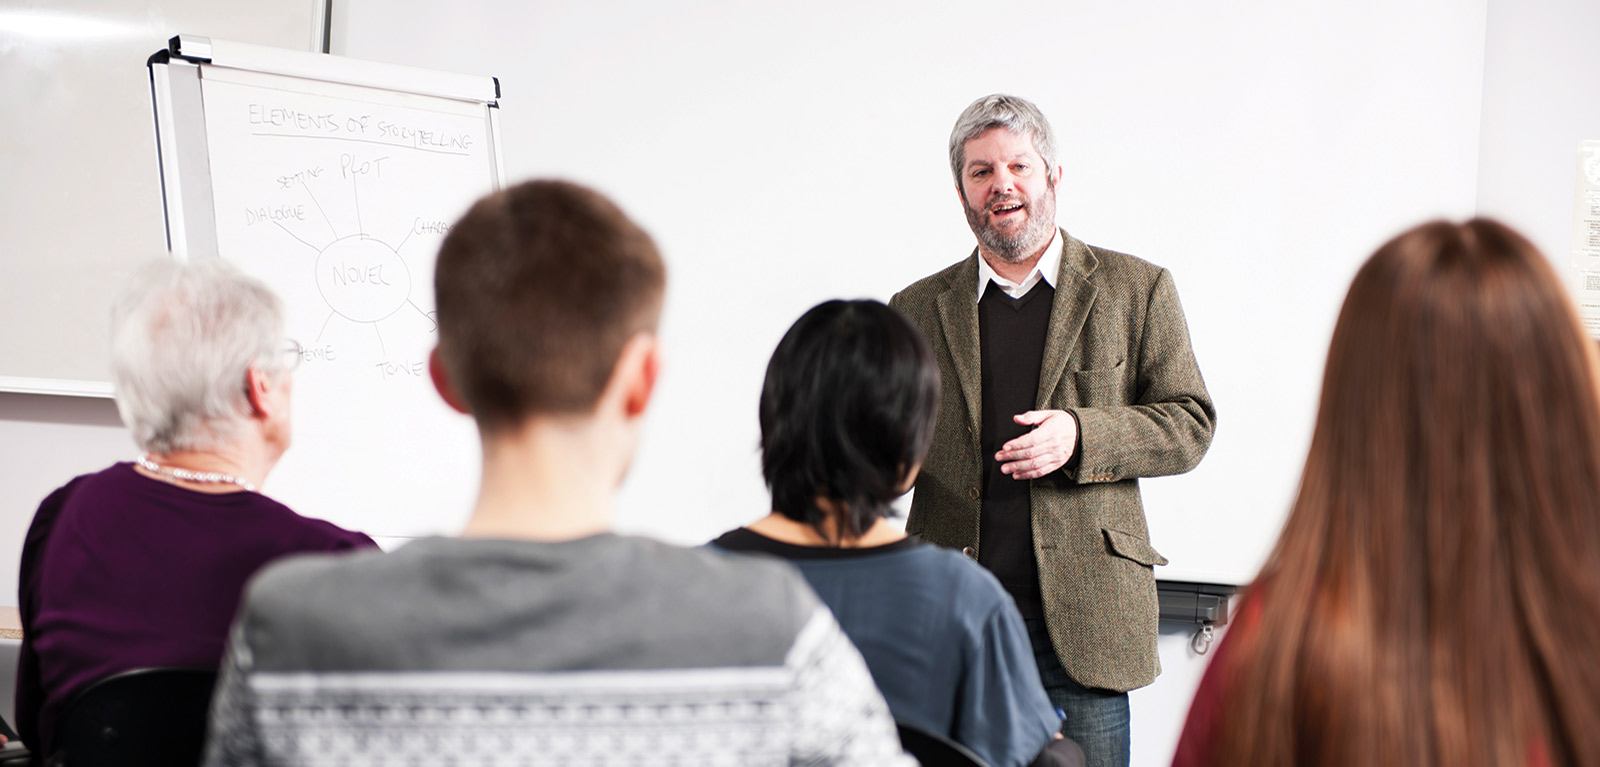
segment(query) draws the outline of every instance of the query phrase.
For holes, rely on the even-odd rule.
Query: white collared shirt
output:
[[[1055,288],[1058,275],[1061,255],[1059,246],[1060,230],[1055,228],[1052,238],[1033,269],[1021,283],[1015,283],[1001,276],[993,270],[980,253],[978,258],[977,297],[981,300],[989,282],[993,281],[1009,296],[1014,299],[1020,298],[1025,295],[1042,280]]]

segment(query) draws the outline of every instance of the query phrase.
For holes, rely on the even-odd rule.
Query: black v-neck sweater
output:
[[[982,406],[980,443],[985,466],[978,549],[979,562],[993,572],[1013,598],[1024,618],[1043,619],[1043,614],[1031,520],[1030,483],[1002,473],[994,455],[1007,442],[1030,431],[1031,427],[1016,424],[1012,416],[1036,409],[1036,396],[1055,289],[1042,280],[1020,299],[1012,299],[991,280],[979,304],[979,334],[981,366]]]

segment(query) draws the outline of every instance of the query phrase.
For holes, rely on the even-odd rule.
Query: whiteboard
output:
[[[205,27],[219,36],[280,47],[323,49],[327,0],[53,0],[47,3],[0,3],[0,93],[5,95],[0,127],[7,148],[0,152],[0,177],[8,181],[0,192],[0,391],[110,397],[109,334],[111,301],[141,263],[163,256],[163,222],[146,62],[151,49],[180,29]]]
[[[293,383],[293,444],[263,489],[299,512],[382,537],[454,532],[470,507],[478,471],[477,435],[472,421],[443,405],[427,374],[427,359],[438,335],[432,288],[435,256],[450,226],[476,199],[503,186],[496,127],[497,85],[493,79],[382,65],[180,35],[167,61],[151,64],[170,249],[180,259],[223,257],[271,286],[285,302],[288,336],[304,349]]]

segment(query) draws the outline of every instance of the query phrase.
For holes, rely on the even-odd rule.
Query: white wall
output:
[[[1575,0],[1415,0],[1287,6],[1265,0],[1143,4],[1023,2],[983,13],[920,2],[822,0],[752,4],[698,0],[646,5],[613,0],[538,3],[349,0],[335,3],[335,53],[498,76],[503,80],[506,165],[513,176],[565,175],[610,192],[657,236],[669,259],[672,284],[664,333],[672,353],[651,428],[620,508],[624,527],[694,542],[760,514],[766,508],[755,457],[755,402],[766,355],[791,320],[814,302],[839,295],[880,297],[965,255],[971,244],[944,166],[944,141],[955,114],[975,96],[1002,89],[1034,98],[1057,123],[1067,168],[1059,219],[1078,237],[1147,257],[1173,269],[1220,418],[1214,451],[1196,472],[1146,487],[1155,545],[1175,561],[1162,576],[1246,580],[1273,539],[1302,461],[1328,333],[1346,282],[1360,260],[1389,235],[1426,216],[1490,212],[1523,227],[1559,261],[1567,251],[1576,140],[1600,137],[1589,77],[1600,65],[1579,35],[1600,27],[1599,7]],[[37,500],[68,477],[133,455],[108,403],[0,394],[0,564],[0,604],[14,603],[16,550]],[[1204,662],[1190,655],[1185,634],[1160,639],[1165,675],[1134,695],[1135,764],[1165,763]]]
[[[1146,485],[1154,544],[1173,560],[1164,577],[1243,581],[1254,572],[1277,530],[1307,442],[1326,341],[1349,275],[1382,240],[1422,217],[1471,214],[1475,202],[1485,2],[1371,2],[1290,9],[1273,2],[1115,4],[1020,2],[984,18],[958,5],[838,0],[752,4],[699,0],[646,6],[618,1],[525,4],[484,2],[445,9],[426,2],[351,0],[335,10],[335,53],[500,76],[506,161],[511,177],[563,174],[611,193],[657,236],[672,269],[664,337],[672,350],[650,433],[620,507],[622,526],[687,542],[699,541],[765,512],[756,457],[755,404],[767,355],[788,324],[814,302],[833,297],[881,297],[965,255],[972,247],[944,160],[949,125],[970,99],[998,90],[1036,99],[1057,125],[1067,172],[1059,207],[1061,224],[1091,242],[1132,252],[1172,268],[1185,305],[1198,356],[1221,415],[1213,452],[1195,473]],[[1164,676],[1133,696],[1136,765],[1167,763],[1204,662],[1189,651],[1187,633],[1169,627],[1160,640]]]
[[[1194,693],[1205,670],[1208,657],[1196,654],[1190,644],[1194,632],[1191,628],[1173,624],[1163,624],[1158,643],[1158,651],[1164,670],[1153,685],[1130,692],[1132,740],[1132,765],[1139,767],[1155,767],[1169,764],[1176,747]],[[1225,629],[1216,632],[1211,647],[1212,651],[1226,633]]]
[[[671,352],[651,428],[619,510],[624,528],[697,542],[764,512],[767,500],[757,470],[755,405],[767,356],[782,332],[806,308],[829,297],[879,297],[965,256],[973,247],[946,167],[945,142],[956,114],[977,95],[1004,90],[1033,97],[1055,121],[1067,170],[1059,206],[1061,224],[1090,242],[1131,252],[1172,268],[1220,420],[1212,452],[1194,473],[1146,485],[1154,545],[1173,561],[1164,576],[1228,582],[1249,579],[1275,535],[1307,442],[1325,344],[1348,277],[1381,240],[1425,216],[1471,214],[1475,198],[1485,2],[1419,0],[1286,6],[1266,0],[1124,4],[1028,0],[980,15],[971,6],[903,0],[740,3],[715,0],[441,4],[427,0],[352,0],[336,4],[334,53],[501,77],[506,166],[512,178],[554,174],[584,180],[613,195],[658,238],[671,271],[664,335]]]
[[[1490,4],[1486,41],[1477,208],[1486,215],[1496,216],[1527,234],[1557,265],[1566,266],[1571,255],[1574,199],[1579,141],[1600,138],[1600,48],[1595,38],[1600,29],[1600,4],[1590,0],[1496,0]]]
[[[17,573],[23,539],[36,507],[49,493],[76,475],[94,471],[120,460],[132,460],[136,449],[121,424],[111,400],[26,394],[0,393],[0,605],[17,605]]]

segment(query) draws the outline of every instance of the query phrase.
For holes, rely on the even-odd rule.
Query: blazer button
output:
[[[968,558],[975,561],[977,560],[976,552],[973,547],[967,546],[962,549],[962,554]]]
[[[978,500],[981,496],[979,489],[975,488],[969,488],[968,495],[970,500]]]

